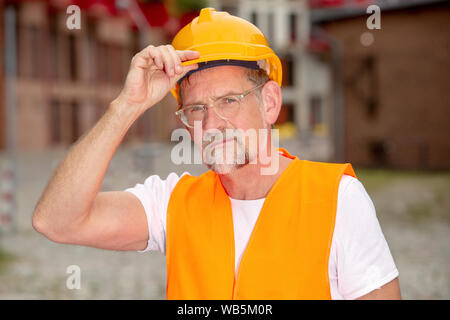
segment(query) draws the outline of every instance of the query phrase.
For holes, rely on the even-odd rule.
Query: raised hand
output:
[[[164,45],[156,47],[149,45],[133,57],[124,87],[116,100],[124,107],[129,108],[134,108],[138,115],[142,114],[146,110],[162,100],[167,93],[173,88],[178,80],[191,70],[198,68],[197,64],[182,66],[181,62],[199,58],[199,52],[186,50],[184,51],[176,50],[170,45]]]

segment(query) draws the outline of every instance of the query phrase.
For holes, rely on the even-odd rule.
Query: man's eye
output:
[[[203,111],[203,107],[199,105],[198,106],[194,106],[190,108],[190,112],[196,112]]]
[[[225,97],[223,98],[222,99],[222,103],[225,104],[232,104],[237,102],[238,101],[237,98],[233,97]]]

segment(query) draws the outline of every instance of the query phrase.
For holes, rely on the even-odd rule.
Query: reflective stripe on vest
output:
[[[198,177],[186,175],[180,179],[170,197],[167,214],[167,243],[166,252],[167,274],[167,299],[331,299],[328,272],[328,263],[334,228],[339,184],[343,174],[356,176],[350,164],[335,164],[305,161],[289,155],[286,151],[282,150],[283,154],[294,159],[283,172],[268,193],[239,265],[238,272],[235,279],[235,254],[233,220],[231,203],[221,183],[219,176],[213,171],[209,171]]]

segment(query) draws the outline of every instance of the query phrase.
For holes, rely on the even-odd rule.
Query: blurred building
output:
[[[3,64],[4,58],[4,32],[1,32],[0,35],[0,89],[0,143],[0,149],[6,145],[6,133],[5,126],[6,122],[5,117],[5,108],[4,85],[4,77],[5,79],[4,70],[4,62]],[[4,6],[2,2],[0,2],[0,26],[2,26],[0,30],[3,30],[4,22]]]
[[[283,92],[284,106],[277,125],[281,129],[294,127],[288,133],[294,135],[316,160],[347,161],[359,166],[379,166],[410,169],[450,169],[450,71],[450,6],[446,1],[432,0],[291,0],[217,0],[218,7],[254,22],[266,35],[283,62]],[[366,22],[370,15],[366,10],[372,4],[378,5],[381,10],[381,29],[368,30]]]
[[[262,30],[281,59],[283,66],[283,107],[276,126],[282,138],[291,138],[299,142],[309,159],[328,161],[349,161],[356,165],[401,168],[450,168],[449,112],[450,102],[450,10],[445,1],[433,0],[227,0],[192,1],[184,0],[139,0],[140,15],[123,7],[126,1],[80,0],[48,1],[0,1],[0,24],[5,27],[5,8],[14,8],[17,39],[17,143],[20,149],[44,148],[69,145],[94,124],[121,89],[132,55],[146,44],[169,43],[177,30],[197,15],[196,10],[174,17],[173,8],[178,4],[201,6],[205,4],[244,18],[254,23]],[[172,130],[179,125],[172,113],[175,109],[175,101],[169,94],[158,107],[148,110],[133,126],[125,137],[125,143],[136,141],[168,141]],[[5,146],[6,140],[5,69],[0,65],[0,148]],[[81,30],[68,30],[66,8],[73,3],[82,8]],[[381,30],[369,30],[365,24],[369,15],[366,10],[371,3],[381,7]],[[5,49],[4,31],[0,33],[0,49]]]
[[[4,52],[7,45],[4,41],[5,15],[7,9],[13,11],[15,22],[13,27],[16,34],[15,56],[17,67],[15,71],[17,78],[15,92],[17,103],[15,107],[16,123],[15,139],[19,150],[26,150],[59,146],[68,146],[94,125],[110,103],[119,93],[123,85],[132,56],[150,43],[156,45],[170,43],[172,36],[193,13],[189,12],[178,18],[170,17],[167,6],[174,1],[136,1],[138,8],[134,11],[126,6],[127,1],[75,0],[39,1],[11,1],[0,1],[0,21],[1,25],[0,52]],[[125,142],[140,141],[167,140],[174,128],[178,125],[171,111],[175,111],[175,100],[168,97],[159,104],[163,105],[149,110],[131,127],[124,140]],[[2,62],[0,69],[0,148],[4,148],[6,144],[5,130],[7,119],[5,96],[5,69]],[[65,12],[72,3],[81,8],[81,28],[69,30],[66,23],[71,13]]]
[[[339,46],[340,68],[345,105],[345,159],[357,165],[412,169],[450,169],[450,4],[446,1],[421,0],[389,1],[369,1],[378,4],[381,10],[381,29],[368,30],[366,21],[370,14],[366,13],[367,6],[350,5],[341,0],[342,5],[327,7],[322,6],[312,10],[311,17],[313,25],[321,27]]]

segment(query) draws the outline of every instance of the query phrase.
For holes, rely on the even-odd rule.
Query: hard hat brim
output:
[[[200,58],[193,60],[186,61],[182,62],[182,66],[186,66],[198,63],[219,60],[235,60],[252,61],[267,60],[268,64],[270,67],[270,71],[268,75],[270,79],[276,82],[281,86],[282,84],[282,70],[281,63],[278,57],[272,51],[265,54],[252,56],[239,54],[231,54],[229,53],[225,54],[221,54],[213,53],[204,55],[200,54]],[[176,98],[178,105],[178,110],[181,106],[180,104],[179,93],[179,85],[177,84],[171,91],[172,95]]]

